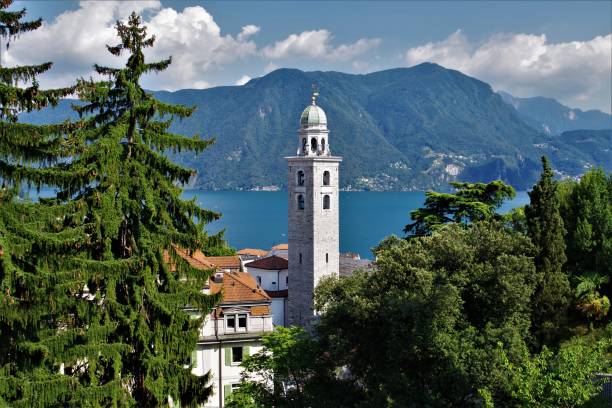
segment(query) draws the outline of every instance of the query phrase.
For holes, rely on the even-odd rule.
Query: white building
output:
[[[272,255],[267,257],[261,258],[244,264],[245,271],[249,273],[266,292],[272,301],[272,307],[273,321],[274,325],[286,326],[286,313],[289,277],[288,276],[288,262],[286,258],[280,256]]]
[[[339,165],[342,158],[331,155],[326,114],[316,103],[317,93],[313,93],[311,104],[305,108],[301,116],[298,132],[298,146],[296,156],[288,157],[288,188],[289,192],[288,225],[288,250],[289,272],[288,323],[308,328],[312,326],[315,314],[313,307],[313,290],[323,276],[339,276]]]
[[[242,370],[241,363],[244,358],[261,350],[261,338],[263,334],[273,330],[272,313],[272,300],[250,274],[243,272],[218,270],[204,290],[211,294],[222,292],[222,300],[217,308],[206,317],[200,331],[196,349],[191,357],[193,367],[192,372],[197,375],[204,375],[210,371],[213,390],[213,394],[203,406],[208,408],[223,407],[226,396],[240,384]],[[202,262],[183,251],[177,251],[194,268],[210,269],[210,264]]]

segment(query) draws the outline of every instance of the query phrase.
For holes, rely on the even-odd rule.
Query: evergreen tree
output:
[[[36,77],[52,68],[51,61],[42,64],[10,67],[0,65],[0,351],[0,405],[23,406],[47,405],[43,398],[55,401],[70,392],[69,378],[60,377],[57,366],[47,370],[40,365],[49,345],[42,345],[40,333],[48,328],[47,322],[56,322],[57,315],[48,288],[62,279],[47,269],[37,270],[33,252],[43,253],[52,243],[42,237],[47,234],[42,230],[55,229],[63,212],[57,208],[43,208],[38,205],[18,202],[17,195],[25,173],[44,174],[43,163],[52,163],[72,149],[67,134],[72,128],[70,124],[36,126],[17,122],[19,113],[30,111],[57,104],[60,99],[74,91],[74,87],[49,90],[40,89]],[[24,21],[26,10],[9,10],[12,0],[0,0],[0,52],[21,34],[39,28],[42,20]]]
[[[494,211],[501,206],[504,200],[515,198],[515,188],[499,180],[487,183],[450,182],[451,186],[456,189],[456,193],[443,193],[432,191],[426,193],[425,207],[411,211],[411,218],[414,222],[405,226],[404,232],[413,236],[423,236],[428,235],[443,225],[449,223],[466,223],[487,220],[495,218],[500,219],[499,215]]]
[[[201,292],[210,273],[192,268],[176,254],[176,247],[211,251],[222,243],[220,235],[208,236],[204,230],[205,224],[217,218],[218,214],[199,208],[194,201],[181,201],[179,184],[187,182],[194,172],[174,164],[163,153],[185,149],[203,151],[212,141],[168,133],[172,119],[188,117],[194,109],[159,102],[138,84],[142,74],[161,72],[171,63],[170,59],[152,63],[145,63],[143,50],[154,45],[154,37],[148,37],[138,15],[132,14],[127,23],[117,22],[120,44],[106,47],[114,55],[129,54],[124,68],[95,66],[96,72],[110,79],[102,82],[79,81],[78,92],[83,105],[75,108],[82,118],[61,142],[64,150],[50,153],[55,162],[25,168],[14,163],[5,163],[1,177],[60,188],[55,198],[29,205],[28,210],[15,209],[5,218],[18,219],[25,227],[25,233],[4,227],[6,241],[19,242],[6,248],[28,274],[18,277],[28,283],[20,293],[12,292],[0,301],[3,311],[16,316],[24,302],[39,312],[30,323],[28,336],[17,339],[16,349],[32,356],[27,363],[9,361],[16,367],[4,383],[0,382],[0,396],[14,406],[161,406],[179,402],[183,406],[194,406],[204,402],[210,394],[209,376],[198,377],[191,374],[190,358],[204,317],[218,300],[217,296],[206,295]],[[26,363],[31,372],[19,369]],[[184,310],[187,306],[194,311],[191,315]]]
[[[553,180],[553,173],[547,157],[542,157],[543,172],[540,179],[529,193],[530,204],[525,207],[525,212],[528,234],[536,247],[537,253],[534,259],[538,276],[538,284],[533,299],[532,329],[539,344],[551,342],[557,334],[561,323],[565,316],[570,299],[570,287],[568,278],[563,270],[563,266],[566,261],[563,222],[559,213],[559,204],[556,192],[557,182]]]

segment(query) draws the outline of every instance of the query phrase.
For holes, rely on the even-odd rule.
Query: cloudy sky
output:
[[[279,67],[291,67],[306,70],[334,70],[353,73],[366,73],[387,68],[406,67],[428,61],[459,70],[518,96],[546,96],[555,98],[571,107],[611,111],[612,85],[612,2],[560,1],[527,2],[513,1],[504,2],[328,1],[194,1],[190,0],[162,1],[16,1],[15,8],[27,7],[29,17],[43,17],[44,25],[39,30],[23,35],[2,50],[2,63],[8,65],[54,61],[54,69],[39,79],[44,87],[72,84],[77,76],[91,76],[92,64],[117,65],[121,62],[106,51],[105,44],[115,44],[113,24],[134,10],[142,14],[151,34],[155,34],[158,41],[147,57],[162,58],[172,54],[173,64],[166,72],[144,78],[144,85],[150,89],[204,88],[213,86],[243,84],[251,78],[261,76]]]

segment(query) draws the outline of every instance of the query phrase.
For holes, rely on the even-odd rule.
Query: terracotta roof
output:
[[[260,305],[256,306],[252,306],[251,309],[251,315],[256,316],[266,315],[270,315],[271,314],[270,307],[267,305]]]
[[[216,266],[222,269],[233,269],[240,270],[241,266],[240,258],[237,256],[212,256],[206,257],[202,252],[198,250],[192,256],[199,261],[211,264]]]
[[[286,288],[285,290],[271,291],[270,290],[266,291],[267,295],[271,298],[287,298],[288,296],[288,291]]]
[[[245,264],[246,267],[262,269],[267,270],[277,270],[288,269],[288,260],[282,257],[277,256],[273,255],[268,257],[252,261]]]
[[[263,250],[261,249],[245,248],[238,251],[237,252],[238,255],[249,255],[254,256],[263,257],[267,255],[269,251]]]
[[[211,293],[217,293],[222,290],[223,296],[222,304],[231,303],[251,302],[264,301],[262,302],[270,301],[270,298],[263,289],[260,288],[255,280],[250,274],[243,272],[223,272],[223,282],[215,282],[212,277],[209,284]]]
[[[193,267],[199,269],[216,269],[215,265],[207,261],[203,255],[200,250],[196,250],[194,254],[189,255],[187,250],[180,248],[177,246],[172,246],[178,255],[186,261]],[[165,262],[169,263],[172,271],[176,270],[176,265],[172,264],[170,260],[170,256],[168,250],[165,250],[163,256]],[[198,253],[202,255],[202,257],[196,258],[193,256]]]
[[[273,250],[288,250],[288,244],[286,243],[282,244],[279,244],[272,247]]]

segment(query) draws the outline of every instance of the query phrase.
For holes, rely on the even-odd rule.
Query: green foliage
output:
[[[488,183],[469,183],[451,182],[451,186],[457,191],[453,194],[430,191],[426,193],[425,207],[413,210],[411,216],[413,223],[406,225],[404,232],[413,236],[422,236],[427,235],[444,224],[451,223],[466,223],[498,218],[495,210],[500,207],[504,200],[514,198],[515,194],[514,188],[499,180]]]
[[[187,304],[204,317],[219,299],[200,292],[210,272],[193,269],[175,253],[174,246],[212,251],[223,244],[220,236],[207,236],[203,227],[219,215],[198,207],[195,202],[180,200],[181,184],[187,182],[194,172],[175,164],[161,153],[167,150],[205,150],[212,141],[169,133],[172,119],[188,117],[194,109],[162,103],[140,87],[140,75],[162,71],[171,63],[170,59],[152,63],[145,62],[143,51],[154,44],[154,37],[148,37],[138,15],[132,14],[127,23],[116,23],[120,43],[107,49],[114,55],[129,54],[125,68],[94,67],[109,80],[104,82],[80,81],[77,89],[82,103],[75,108],[83,119],[59,129],[66,132],[53,139],[40,131],[32,138],[11,138],[12,149],[40,159],[27,167],[14,160],[0,161],[0,176],[15,185],[22,181],[35,185],[50,185],[60,190],[56,197],[34,204],[17,202],[4,192],[0,217],[0,317],[0,398],[15,407],[59,406],[167,406],[170,398],[184,406],[197,406],[210,396],[209,376],[198,377],[191,374],[191,367],[185,363],[194,349],[202,319],[191,319],[184,309]],[[24,135],[34,127],[26,124],[16,135]]]
[[[588,170],[578,182],[565,182],[559,197],[560,203],[560,213],[564,220],[566,229],[567,263],[566,267],[571,274],[581,274],[585,272],[595,272],[606,275],[612,280],[612,175],[606,175],[602,168]]]
[[[353,387],[351,383],[341,380],[337,375],[328,353],[323,350],[315,339],[310,337],[301,327],[276,327],[274,332],[264,335],[262,341],[263,349],[243,362],[242,382],[239,389],[233,393],[227,401],[227,408],[266,407],[307,407],[311,406],[324,407],[332,407],[355,406],[360,396],[357,388]]]
[[[525,339],[529,336],[530,298],[535,286],[531,244],[525,236],[507,231],[500,222],[476,222],[466,228],[452,224],[439,229],[430,236],[411,240],[389,239],[377,249],[376,271],[369,273],[356,273],[352,277],[322,280],[316,290],[316,308],[323,312],[317,335],[338,366],[347,366],[355,382],[364,388],[366,406],[480,406],[485,399],[502,400],[509,397],[500,385],[506,382],[508,376],[498,343],[512,360],[521,358],[527,351]]]
[[[546,347],[538,354],[533,356],[525,355],[518,366],[507,361],[507,368],[511,375],[511,380],[509,384],[510,393],[515,400],[514,407],[560,407],[609,406],[608,402],[599,399],[603,380],[595,378],[597,373],[609,369],[610,363],[606,355],[610,350],[612,344],[608,337],[591,344],[585,339],[575,338],[565,344],[555,353]]]
[[[530,204],[525,207],[528,234],[537,249],[537,253],[534,259],[537,273],[538,284],[533,299],[532,329],[539,345],[553,343],[558,335],[570,301],[570,286],[568,278],[562,268],[566,261],[563,222],[559,213],[559,204],[556,191],[557,187],[557,182],[553,180],[553,173],[547,158],[542,156],[543,171],[540,179],[529,193]]]
[[[576,287],[575,294],[578,309],[586,315],[591,320],[601,320],[608,314],[610,307],[610,301],[608,297],[600,294],[601,287],[609,282],[609,277],[600,275],[596,273],[589,273],[576,277],[579,283]]]

